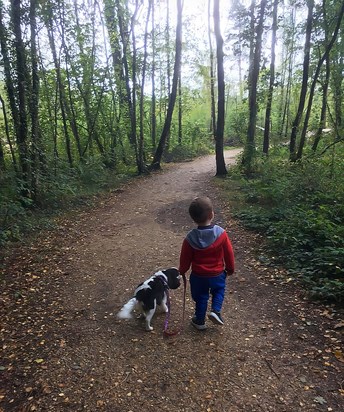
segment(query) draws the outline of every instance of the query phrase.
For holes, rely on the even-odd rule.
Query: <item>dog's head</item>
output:
[[[166,275],[167,279],[167,283],[169,288],[172,289],[177,289],[181,284],[181,276],[179,272],[176,268],[169,268],[161,271]]]

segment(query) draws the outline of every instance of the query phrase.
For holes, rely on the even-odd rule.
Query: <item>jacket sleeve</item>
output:
[[[224,244],[224,255],[225,269],[228,273],[228,275],[232,275],[234,273],[235,267],[235,262],[233,248],[230,240],[227,234],[226,233],[226,238]]]
[[[180,255],[180,260],[179,271],[181,274],[185,274],[189,269],[192,261],[193,251],[192,247],[190,245],[186,239],[184,239]]]

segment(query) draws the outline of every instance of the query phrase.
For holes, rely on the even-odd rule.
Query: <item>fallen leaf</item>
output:
[[[44,362],[44,359],[38,358],[40,359],[35,359],[35,362],[39,364]]]
[[[344,355],[340,350],[336,350],[334,353],[334,354],[338,361],[343,362],[344,362]]]
[[[322,405],[328,402],[323,398],[324,397],[319,396],[315,398],[314,399],[315,402],[320,404]]]

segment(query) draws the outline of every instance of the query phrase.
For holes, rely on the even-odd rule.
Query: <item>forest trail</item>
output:
[[[2,284],[1,325],[2,354],[0,364],[0,411],[100,411],[119,412],[142,411],[196,412],[311,411],[344,411],[343,384],[343,365],[341,361],[339,315],[333,309],[315,305],[304,300],[298,288],[285,278],[281,270],[259,263],[255,251],[261,244],[260,237],[247,232],[231,219],[220,192],[213,183],[214,157],[208,156],[191,162],[167,166],[165,171],[134,180],[100,200],[96,208],[76,213],[59,221],[59,229],[38,238],[33,244],[25,246],[5,258],[3,264],[4,280]],[[215,203],[216,222],[227,229],[235,250],[237,271],[229,280],[223,313],[225,327],[210,324],[205,332],[195,331],[190,324],[193,306],[188,289],[185,328],[180,336],[164,339],[162,335],[164,315],[155,316],[153,320],[154,332],[145,332],[143,323],[137,319],[122,321],[116,319],[115,314],[131,296],[137,284],[159,269],[177,265],[182,239],[193,226],[187,211],[189,203],[196,195],[209,195]],[[172,304],[171,323],[172,328],[180,323],[182,304],[182,287],[171,293]],[[226,163],[233,163],[237,150],[226,151]]]

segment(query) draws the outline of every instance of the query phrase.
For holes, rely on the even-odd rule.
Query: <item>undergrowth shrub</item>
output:
[[[335,174],[329,167],[328,158],[308,159],[295,163],[291,163],[280,153],[272,153],[269,157],[260,159],[257,163],[257,169],[254,177],[247,179],[241,174],[238,166],[231,173],[231,179],[238,182],[243,195],[244,204],[237,208],[236,214],[248,228],[262,232],[266,234],[269,249],[277,258],[278,263],[282,264],[305,283],[308,288],[311,297],[316,298],[334,300],[338,302],[344,302],[344,182],[342,178],[344,171],[344,163],[339,155],[335,163]]]
[[[4,246],[9,241],[21,240],[26,233],[45,228],[50,228],[53,224],[52,217],[70,207],[87,205],[93,202],[93,197],[103,191],[118,187],[120,183],[134,174],[134,169],[119,164],[116,170],[105,168],[99,160],[82,164],[72,169],[68,166],[59,165],[59,173],[40,176],[40,190],[34,202],[20,194],[20,185],[10,173],[0,176],[0,246]]]

